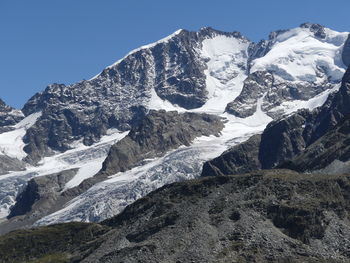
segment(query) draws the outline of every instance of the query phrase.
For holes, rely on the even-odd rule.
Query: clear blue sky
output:
[[[43,90],[48,84],[56,82],[68,84],[90,78],[136,47],[155,41],[168,35],[180,28],[192,30],[197,30],[205,25],[224,31],[239,31],[252,40],[257,41],[268,36],[270,31],[295,27],[304,22],[319,23],[339,31],[350,31],[350,23],[349,16],[350,0],[292,0],[192,0],[179,0],[173,1],[159,0],[14,0],[0,0],[0,97],[12,106],[21,107],[36,92]]]

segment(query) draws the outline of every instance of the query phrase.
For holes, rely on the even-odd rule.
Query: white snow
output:
[[[324,40],[314,37],[313,33],[307,28],[299,28],[299,27],[288,31],[278,36],[271,50],[263,57],[254,60],[251,70],[251,74],[256,71],[265,70],[271,71],[286,80],[295,81],[320,82],[323,76],[318,76],[319,67],[325,68],[327,75],[331,77],[331,80],[340,80],[345,71],[344,66],[341,61],[341,51],[344,43],[349,33],[340,33],[327,29],[328,37]]]
[[[108,153],[111,146],[126,136],[129,132],[120,132],[115,129],[110,129],[105,136],[103,136],[99,142],[90,146],[86,146],[77,142],[74,148],[63,153],[56,154],[56,155],[44,158],[39,164],[39,166],[28,166],[25,171],[13,172],[0,176],[0,218],[8,216],[10,206],[14,204],[14,200],[17,195],[25,185],[27,181],[34,177],[46,175],[70,169],[79,169],[76,175],[66,184],[65,189],[66,189],[76,186],[84,180],[96,174],[100,169]],[[22,124],[27,123],[29,126],[31,122],[27,119],[17,126],[23,127]]]
[[[63,191],[64,191],[69,188],[73,188],[73,187],[77,186],[86,179],[87,179],[95,175],[99,171],[101,170],[103,161],[107,158],[106,157],[102,157],[91,161],[86,162],[79,170],[75,176],[68,182],[67,182],[65,187]]]
[[[164,100],[159,97],[154,89],[155,88],[151,88],[151,97],[148,103],[148,108],[151,109],[158,110],[175,111],[182,112],[186,111],[185,109],[179,106],[173,104],[166,100]]]
[[[207,65],[207,70],[205,70],[206,80],[206,86],[208,93],[208,101],[198,111],[205,111],[209,113],[214,113],[219,114],[223,112],[227,104],[235,99],[240,93],[243,87],[243,82],[247,75],[247,70],[248,50],[250,42],[246,40],[233,37],[228,37],[223,35],[219,35],[212,38],[205,39],[202,44],[202,48],[199,52],[201,53],[203,58],[208,60]]]
[[[25,144],[22,140],[26,132],[30,127],[34,125],[37,119],[41,116],[42,112],[38,112],[30,115],[25,118],[17,124],[13,126],[14,130],[0,134],[0,154],[6,155],[10,157],[17,158],[21,160],[27,155],[23,150]]]

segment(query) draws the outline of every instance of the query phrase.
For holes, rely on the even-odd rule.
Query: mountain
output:
[[[119,213],[129,204],[166,184],[196,178],[201,175],[203,163],[216,157],[233,147],[245,147],[243,142],[255,135],[248,148],[253,150],[243,157],[260,167],[259,159],[255,154],[260,151],[253,145],[260,144],[259,134],[264,131],[263,136],[272,124],[265,128],[268,123],[304,108],[311,110],[329,102],[341,85],[341,80],[349,61],[349,49],[348,32],[340,33],[316,24],[307,24],[288,30],[281,30],[271,33],[268,39],[253,43],[237,32],[223,32],[210,28],[203,28],[197,32],[180,30],[161,40],[133,51],[91,79],[67,86],[62,84],[51,84],[43,91],[34,95],[23,107],[24,119],[10,126],[9,130],[0,134],[0,146],[4,155],[21,163],[22,167],[7,168],[0,177],[0,214],[4,221],[0,226],[0,233],[17,228],[71,221],[95,222],[104,220]]]
[[[350,180],[350,176],[324,176],[298,173],[286,170],[272,170],[232,176],[215,176],[171,184],[163,187],[130,205],[120,214],[99,224],[91,223],[70,223],[54,225],[26,230],[19,230],[0,237],[0,262],[132,262],[136,260],[143,262],[348,262],[350,255],[350,225],[348,221]]]
[[[350,171],[349,160],[350,160],[349,143],[350,92],[350,69],[348,69],[343,77],[342,84],[338,92],[332,94],[322,106],[317,108],[312,111],[305,109],[298,112],[290,116],[271,122],[266,128],[261,136],[254,136],[242,144],[234,147],[224,153],[220,156],[204,164],[202,175],[215,175],[230,174],[238,172],[246,172],[258,169],[269,169],[279,167],[288,168],[302,172],[309,172],[314,171],[331,173],[342,173]]]

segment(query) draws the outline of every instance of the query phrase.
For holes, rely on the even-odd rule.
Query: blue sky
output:
[[[239,31],[251,40],[257,41],[267,37],[270,31],[295,27],[304,22],[319,23],[338,31],[350,31],[350,22],[348,13],[350,9],[350,0],[317,1],[313,0],[275,0],[230,0],[186,0],[169,1],[163,0],[129,0],[125,1],[107,0],[0,0],[0,97],[12,106],[20,108],[34,93],[42,90],[50,83],[73,83],[83,79],[88,79],[100,72],[104,67],[111,64],[133,49],[164,37],[179,29],[197,30],[202,27],[208,26],[225,31]]]

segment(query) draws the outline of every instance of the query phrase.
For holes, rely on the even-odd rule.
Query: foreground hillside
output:
[[[210,177],[172,184],[155,191],[126,208],[121,214],[99,224],[81,223],[72,223],[48,226],[30,230],[19,230],[0,237],[0,258],[2,262],[135,262],[136,257],[141,262],[348,262],[350,257],[350,224],[349,220],[350,198],[350,176],[303,175],[287,170],[266,170],[243,175]]]

